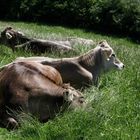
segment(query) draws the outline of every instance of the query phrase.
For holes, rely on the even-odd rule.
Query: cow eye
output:
[[[113,54],[110,56],[114,57],[117,55]]]

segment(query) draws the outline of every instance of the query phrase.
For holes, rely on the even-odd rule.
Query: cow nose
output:
[[[120,63],[120,68],[123,69],[124,68],[124,64],[122,63]]]
[[[125,67],[123,63],[121,63],[122,70],[124,67]]]

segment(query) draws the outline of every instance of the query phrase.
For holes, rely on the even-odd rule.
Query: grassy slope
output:
[[[64,113],[63,115],[58,115],[54,120],[44,124],[40,124],[40,123],[32,119],[24,122],[21,128],[15,131],[9,132],[5,129],[0,128],[0,139],[6,140],[19,139],[26,139],[33,140],[31,139],[41,140],[45,139],[58,140],[82,140],[80,139],[89,140],[101,140],[99,139],[108,140],[121,140],[133,140],[140,139],[140,112],[139,114],[140,106],[140,45],[136,44],[125,38],[120,38],[107,36],[93,33],[94,32],[86,32],[85,30],[75,29],[71,29],[58,26],[54,26],[40,25],[32,23],[29,24],[20,22],[0,22],[0,30],[7,26],[12,26],[17,29],[22,31],[27,35],[45,39],[46,38],[53,38],[67,36],[75,36],[93,39],[93,40],[97,42],[105,38],[113,48],[125,65],[125,69],[122,71],[113,71],[106,74],[101,77],[99,87],[97,90],[94,86],[84,91],[84,94],[88,103],[88,107],[84,110],[78,110]],[[33,54],[29,52],[25,52],[19,51],[14,53],[8,48],[4,46],[0,46],[0,66],[12,61],[14,59],[19,56],[32,56]],[[66,57],[74,55],[74,54],[61,55],[57,54],[46,54],[41,55],[43,56],[60,57]],[[84,48],[84,46],[77,46],[78,54],[81,54],[90,49],[88,48]]]

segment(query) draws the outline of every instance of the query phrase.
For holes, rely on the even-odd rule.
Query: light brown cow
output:
[[[101,73],[104,72],[108,71],[114,68],[120,70],[124,68],[124,64],[118,59],[113,50],[105,40],[103,41],[102,41],[93,49],[86,53],[82,55],[77,57],[69,58],[56,59],[45,57],[31,57],[23,58],[25,57],[16,58],[18,59],[14,62],[23,61],[35,61],[43,64],[52,66],[57,69],[60,73],[64,82],[67,83],[69,83],[76,88],[82,88],[93,83],[96,85],[98,84],[98,80],[100,76]]]
[[[73,108],[86,105],[85,104],[85,103],[82,93],[69,86],[70,85],[63,84],[62,79],[58,71],[52,67],[47,65],[45,66],[39,63],[35,62],[18,62],[12,64],[5,68],[0,72],[0,122],[5,126],[3,127],[12,128],[18,127],[18,118],[16,114],[15,116],[15,113],[19,114],[22,112],[29,113],[37,117],[42,122],[46,122],[49,118],[53,118],[57,112],[62,111],[63,111],[68,107]]]

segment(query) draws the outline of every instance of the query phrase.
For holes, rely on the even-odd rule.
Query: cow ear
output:
[[[112,52],[112,50],[106,40],[102,40],[104,41],[99,42],[99,46],[101,47],[102,52],[106,53],[109,57]]]
[[[106,44],[108,44],[106,40],[103,40],[99,42],[98,45],[103,48],[107,47],[106,46]]]
[[[12,37],[13,36],[9,33],[6,33],[6,37],[7,39],[11,39]]]
[[[9,31],[7,30],[12,30],[12,27],[8,26],[10,27],[6,27],[4,30],[4,32]]]
[[[9,27],[6,28],[6,30],[11,30],[13,28],[9,26]]]

